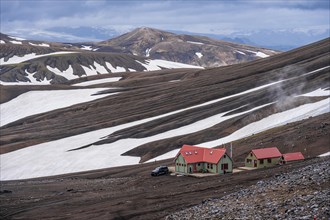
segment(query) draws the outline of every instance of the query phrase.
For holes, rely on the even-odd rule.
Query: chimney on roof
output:
[[[213,151],[210,151],[211,156],[213,153]]]
[[[197,154],[197,151],[195,149],[195,154]]]

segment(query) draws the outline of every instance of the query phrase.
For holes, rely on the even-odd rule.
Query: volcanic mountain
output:
[[[198,145],[206,147],[217,147],[234,141],[233,154],[235,162],[240,163],[252,148],[276,146],[283,152],[302,151],[306,158],[327,152],[329,144],[329,91],[330,85],[329,38],[310,45],[264,59],[228,66],[205,69],[166,69],[151,72],[115,73],[121,80],[113,80],[113,75],[98,75],[70,80],[61,85],[33,86],[1,85],[1,180],[19,179],[60,174],[141,163],[163,159],[172,158],[183,144]],[[77,57],[72,63],[83,58]]]
[[[177,35],[172,33],[146,27],[142,27],[120,36],[106,41],[100,42],[96,44],[100,48],[99,51],[107,51],[128,53],[136,55],[149,57],[153,59],[160,59],[206,67],[215,67],[233,64],[240,63],[270,56],[278,53],[279,52],[267,49],[232,43],[200,36],[184,35]]]

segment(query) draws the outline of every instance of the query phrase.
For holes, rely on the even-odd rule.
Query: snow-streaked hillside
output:
[[[203,67],[156,59],[155,60],[116,54],[109,54],[105,55],[104,53],[96,54],[89,54],[78,52],[63,51],[57,52],[36,55],[35,53],[27,54],[23,56],[14,56],[5,61],[5,57],[0,59],[0,64],[4,66],[0,70],[0,84],[5,85],[33,85],[61,83],[87,76],[94,76],[102,74],[119,73],[129,72],[150,71],[165,69],[188,68],[199,69],[203,69]],[[117,58],[119,61],[114,62]]]
[[[140,158],[136,157],[122,156],[122,154],[140,145],[158,140],[179,136],[200,131],[232,118],[248,113],[252,113],[256,110],[271,104],[271,103],[246,111],[226,116],[230,112],[224,112],[194,123],[152,136],[138,139],[134,138],[123,139],[110,144],[94,145],[84,149],[69,151],[102,140],[105,136],[110,135],[117,131],[177,113],[178,112],[171,112],[166,114],[129,123],[109,128],[98,130],[75,136],[33,146],[6,154],[1,155],[1,180],[20,179],[39,177],[104,168],[135,164],[139,164]],[[198,145],[209,148],[230,142],[277,126],[330,112],[330,97],[321,101],[315,103],[302,105],[292,109],[271,115],[263,119],[250,124],[242,128],[228,136],[214,141],[198,144]],[[33,107],[40,105],[47,106],[47,103],[32,104],[29,100],[35,100],[34,95],[40,96],[40,94],[25,94],[30,98],[25,98],[19,97],[13,100],[14,104],[8,103],[1,111],[6,113],[5,109],[17,109],[9,104],[16,105],[23,99]],[[63,100],[63,96],[68,100],[78,102],[77,100],[68,99],[70,95],[76,95],[72,91],[66,95],[65,91],[55,91],[59,94],[53,94],[52,97],[56,96],[57,101]],[[152,161],[171,158],[175,156],[178,150],[174,150],[150,160]],[[305,95],[328,96],[328,91],[319,89]],[[6,116],[4,119],[18,117],[23,118],[19,110],[18,114]],[[28,111],[24,112],[31,115],[40,112],[32,108],[34,112]],[[242,94],[257,90],[266,86],[260,86],[259,88],[250,90]],[[59,106],[63,106],[63,103],[51,101]],[[199,106],[194,106],[180,111],[185,111]],[[214,102],[210,102],[199,105],[200,106],[209,104]],[[50,110],[57,107],[53,104]],[[92,90],[88,92],[94,93],[98,91]],[[47,96],[46,92],[41,93]],[[45,112],[48,109],[42,108]],[[221,100],[231,98],[226,97]]]
[[[74,79],[71,84],[63,85],[61,90],[47,91],[47,87],[20,87],[2,86],[5,95],[10,100],[1,104],[1,110],[5,115],[1,135],[1,180],[21,179],[127,165],[173,157],[182,144],[188,144],[214,147],[274,128],[303,120],[308,121],[329,113],[329,86],[328,41],[322,41],[310,46],[255,62],[213,69],[178,69],[131,73],[124,75],[117,72],[114,77],[96,76],[88,76],[85,81]],[[312,152],[326,153],[323,148],[316,151],[316,147],[323,146],[327,139],[322,129],[327,125],[321,124],[317,140],[307,137],[308,144],[300,141],[293,144],[298,149],[303,149],[306,157],[315,156]],[[103,71],[109,69],[105,62],[91,60],[90,64],[85,66]],[[135,65],[149,65],[153,68],[164,63],[148,61],[134,60]],[[75,69],[74,64],[55,69],[50,64],[48,70],[71,72],[70,68]],[[285,153],[292,149],[284,144],[276,147]],[[250,150],[253,146],[236,146],[243,152]],[[111,68],[118,69],[119,65],[109,61]],[[82,89],[76,86],[92,86],[94,89]],[[110,85],[104,88],[110,80]],[[95,93],[102,94],[90,96]]]

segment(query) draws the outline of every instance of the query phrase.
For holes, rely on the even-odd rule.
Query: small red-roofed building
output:
[[[205,172],[218,174],[231,173],[233,169],[233,162],[229,155],[227,155],[225,148],[217,149],[212,149],[194,146],[187,145],[183,145],[183,146],[178,153],[175,158],[175,171],[181,173],[198,173]]]
[[[279,150],[275,147],[270,147],[272,148],[268,148],[256,149],[252,150],[248,155],[245,160],[245,166],[247,167],[262,168],[274,166],[278,164],[282,156],[282,155]]]
[[[291,153],[287,153],[282,155],[280,163],[282,164],[286,164],[287,163],[305,159],[302,153],[300,152],[295,152]]]

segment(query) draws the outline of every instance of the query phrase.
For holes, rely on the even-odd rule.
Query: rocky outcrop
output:
[[[329,206],[330,200],[330,188],[329,186],[330,172],[328,168],[330,164],[329,157],[316,163],[294,171],[277,175],[273,178],[259,181],[256,185],[241,190],[218,199],[212,199],[206,200],[201,204],[179,212],[170,215],[166,217],[167,220],[182,219],[314,219],[330,219],[330,210]]]

